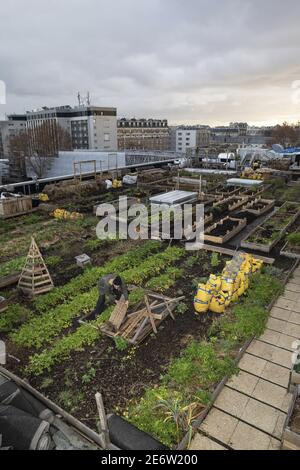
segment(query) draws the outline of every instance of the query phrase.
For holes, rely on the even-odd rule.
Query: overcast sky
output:
[[[93,105],[118,107],[118,116],[167,118],[171,124],[190,123],[226,124],[231,121],[247,121],[254,124],[264,124],[300,120],[300,71],[300,0],[79,0],[10,0],[1,3],[0,24],[0,79],[5,81],[7,89],[7,106],[0,105],[0,111],[21,112],[38,107],[68,104],[75,105],[77,92],[90,90]]]

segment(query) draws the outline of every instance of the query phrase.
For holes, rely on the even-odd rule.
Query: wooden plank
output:
[[[153,330],[155,334],[157,334],[157,330],[154,319],[153,320],[153,316],[149,303],[148,298],[149,297],[145,296],[145,301],[146,307],[148,314]]]
[[[0,289],[14,284],[18,283],[21,273],[13,273],[13,274],[3,277],[0,278]]]
[[[215,252],[226,255],[232,256],[236,255],[239,250],[233,250],[223,247],[219,246],[215,246],[207,244],[203,244],[202,249],[206,251]],[[275,260],[274,258],[270,258],[255,254],[255,258],[256,258],[262,261],[266,264],[274,264]]]
[[[127,304],[125,300],[120,300],[114,309],[109,320],[109,322],[113,325],[116,330],[119,330],[120,327],[123,322],[126,315],[128,309]]]

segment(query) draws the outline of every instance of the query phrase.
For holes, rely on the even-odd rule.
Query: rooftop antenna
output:
[[[87,106],[90,106],[91,102],[90,96],[90,92],[88,90],[87,95],[86,103],[87,101]]]
[[[77,96],[78,100],[78,104],[80,108],[81,105],[81,96],[79,91]]]

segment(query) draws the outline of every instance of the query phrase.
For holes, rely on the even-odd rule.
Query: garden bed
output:
[[[195,316],[193,302],[198,284],[206,281],[210,273],[219,274],[229,257],[204,251],[188,253],[178,242],[173,244],[149,241],[99,241],[94,235],[97,218],[86,218],[79,223],[75,222],[45,220],[45,216],[37,219],[37,226],[24,223],[26,233],[16,225],[11,228],[16,234],[14,252],[4,227],[0,235],[5,254],[1,261],[10,263],[11,258],[24,256],[28,248],[28,240],[34,231],[38,233],[43,255],[53,267],[48,267],[56,277],[54,290],[31,301],[12,291],[7,310],[0,315],[0,335],[6,342],[9,356],[7,367],[22,377],[85,423],[96,429],[97,413],[94,397],[96,391],[102,392],[107,411],[117,413],[171,447],[176,446],[195,419],[209,402],[211,393],[222,378],[235,372],[234,360],[246,340],[263,329],[267,318],[264,307],[278,289],[277,270],[273,268],[258,276],[244,299],[221,317],[211,314]],[[111,307],[107,308],[101,317],[86,325],[79,325],[77,320],[93,309],[98,297],[97,281],[102,275],[119,272],[127,284],[138,286],[130,294],[130,305],[134,309],[144,297],[146,289],[172,298],[186,296],[175,310],[176,322],[169,317],[139,346],[131,346],[116,338],[115,342],[102,334],[99,328],[110,317]],[[92,256],[92,266],[83,271],[74,266],[74,255],[83,252]],[[181,420],[179,426],[170,416],[176,406]],[[2,271],[13,268],[5,264]]]
[[[264,252],[269,253],[282,238],[286,232],[286,231],[297,219],[300,213],[298,204],[286,202],[278,209],[269,216],[260,226],[255,228],[241,243],[241,247]]]
[[[204,235],[204,240],[207,241],[218,244],[223,244],[225,243],[235,236],[244,229],[247,223],[246,219],[238,219],[227,217],[206,229]]]
[[[300,259],[300,247],[294,246],[292,245],[288,242],[287,241],[282,249],[281,248],[280,255],[285,256],[292,259]]]
[[[275,205],[275,200],[256,199],[253,201],[251,201],[244,206],[243,206],[242,210],[246,211],[251,214],[256,215],[254,216],[259,217],[269,212],[273,209]]]

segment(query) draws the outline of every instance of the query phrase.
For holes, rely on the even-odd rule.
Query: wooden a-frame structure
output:
[[[47,292],[53,289],[54,285],[50,274],[34,238],[32,236],[30,247],[23,270],[19,279],[18,286],[23,292],[32,296]]]

